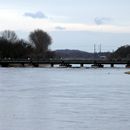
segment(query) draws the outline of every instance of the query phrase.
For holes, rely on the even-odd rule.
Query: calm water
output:
[[[99,69],[84,69],[86,68],[79,69],[67,68],[69,69],[59,68],[0,68],[0,130],[130,130],[130,75],[123,74],[127,69],[119,68],[109,69],[111,68]]]

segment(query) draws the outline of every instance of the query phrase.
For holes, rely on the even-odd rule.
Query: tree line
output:
[[[52,39],[50,35],[46,32],[42,30],[38,29],[31,32],[30,33],[28,37],[28,41],[27,41],[23,39],[19,39],[15,31],[6,30],[1,32],[0,35],[0,59],[10,58],[19,59],[25,58],[40,59],[45,59],[57,57],[56,52],[49,49],[49,47],[52,43]],[[108,53],[107,58],[113,60],[113,59],[115,60],[130,59],[130,45],[126,45],[118,48],[117,50],[112,53]],[[60,55],[58,55],[58,57],[63,57]]]
[[[120,47],[117,49],[117,50],[110,54],[109,59],[116,60],[124,60],[122,59],[126,60],[130,60],[130,45],[125,45]]]
[[[52,39],[50,35],[46,32],[42,30],[38,29],[31,32],[30,33],[28,37],[29,40],[27,41],[23,39],[19,39],[15,31],[7,30],[4,31],[0,33],[0,58],[20,58],[18,59],[25,58],[37,58],[35,59],[42,58],[53,58],[54,56],[54,52],[49,49],[49,47],[52,43]]]

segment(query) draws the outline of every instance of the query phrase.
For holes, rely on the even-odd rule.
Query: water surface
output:
[[[118,68],[90,69],[81,68],[77,69],[71,68],[0,68],[0,130],[129,130],[130,128],[130,75],[123,74],[129,69]]]

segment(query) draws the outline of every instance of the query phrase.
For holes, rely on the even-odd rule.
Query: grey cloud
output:
[[[105,24],[110,23],[111,19],[107,17],[100,17],[102,18],[96,17],[95,20],[94,20],[97,25],[101,25]]]
[[[65,30],[65,27],[57,26],[56,25],[55,29],[60,30]]]
[[[46,17],[48,16],[44,15],[45,14],[40,11],[39,11],[35,13],[27,12],[25,13],[24,16],[33,18],[34,19],[43,19],[48,18]]]

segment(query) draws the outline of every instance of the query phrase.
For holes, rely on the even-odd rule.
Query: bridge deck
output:
[[[86,59],[82,60],[74,60],[76,59],[70,60],[28,60],[24,59],[26,60],[0,60],[0,64],[34,64],[32,63],[37,64],[130,64],[130,60],[84,60]]]

